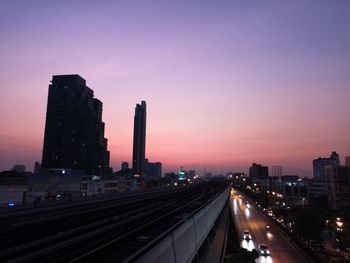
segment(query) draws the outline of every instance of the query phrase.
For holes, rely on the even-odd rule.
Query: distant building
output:
[[[196,174],[195,170],[191,169],[192,170],[188,170],[187,174],[188,172],[188,178],[193,179],[196,175]]]
[[[174,172],[169,172],[165,173],[165,178],[170,181],[176,180],[177,178],[177,174]]]
[[[326,180],[325,175],[325,167],[328,166],[339,166],[340,164],[339,156],[335,151],[333,152],[332,152],[329,158],[323,158],[319,157],[318,159],[313,160],[313,168],[314,178],[321,180]]]
[[[81,181],[81,195],[84,196],[91,196],[104,193],[106,192],[106,182],[99,177],[97,176],[86,176],[88,177],[83,177]]]
[[[282,166],[271,166],[270,172],[270,176],[275,177],[281,177],[283,174]]]
[[[27,190],[28,190],[28,177],[26,174],[27,172],[24,173],[20,173],[16,171],[12,170],[10,171],[4,171],[0,172],[0,205],[11,203],[20,203],[25,202]]]
[[[300,178],[299,176],[295,175],[284,175],[286,176],[282,176],[281,180],[282,184],[282,194],[287,197],[294,198],[307,197],[308,195],[308,186],[307,182]]]
[[[87,175],[83,171],[79,170],[63,169],[47,169],[43,168],[39,174],[30,177],[28,181],[29,198],[34,198],[39,197],[43,199],[50,197],[54,197],[58,195],[68,195],[74,197],[80,197],[83,192],[81,186],[82,182]]]
[[[312,178],[308,180],[308,191],[309,197],[318,198],[327,197],[327,184],[326,180],[320,180],[316,178]]]
[[[262,179],[267,179],[269,174],[268,173],[268,168],[267,166],[263,166],[260,164],[253,163],[251,167],[249,169],[249,175],[252,179],[252,177]]]
[[[300,178],[298,175],[287,175],[280,177],[269,177],[269,190],[276,193],[280,194],[289,201],[295,205],[304,205],[307,200],[308,194],[308,180]]]
[[[78,75],[57,75],[52,78],[52,82],[49,86],[43,150],[42,164],[42,168],[57,169],[69,169],[85,171],[87,174],[104,175],[109,172],[109,151],[107,151],[107,140],[104,136],[105,125],[102,121],[102,102],[94,97],[94,92],[86,85],[86,81]]]
[[[204,178],[209,179],[211,179],[213,176],[214,175],[210,172],[205,172],[204,177]]]
[[[350,167],[350,156],[346,156],[348,157],[345,157],[345,165],[349,167]]]
[[[34,174],[38,174],[40,172],[41,166],[41,162],[40,164],[37,160],[34,165]]]
[[[125,170],[129,169],[129,163],[124,161],[124,162],[121,163],[121,170]]]
[[[145,172],[145,155],[146,133],[146,102],[142,100],[141,104],[137,104],[135,109],[134,124],[133,147],[133,161],[132,159],[134,173],[139,175],[144,176]]]
[[[4,171],[0,172],[0,185],[5,185],[9,186],[18,185],[27,185],[28,181],[28,177],[22,173],[15,170],[10,170],[12,171]]]
[[[179,181],[183,181],[187,179],[187,172],[185,171],[181,168],[181,169],[177,174],[177,178]]]
[[[152,163],[153,162],[148,162],[147,169],[147,177],[151,177],[160,179],[162,176],[162,163],[158,162]]]
[[[342,166],[325,166],[325,174],[327,182],[328,190],[328,204],[331,209],[342,210],[346,211],[346,210],[350,209],[350,157],[346,157],[346,165]]]
[[[24,173],[25,171],[25,167],[26,169],[25,165],[17,164],[13,166],[12,171],[15,171],[19,173]]]

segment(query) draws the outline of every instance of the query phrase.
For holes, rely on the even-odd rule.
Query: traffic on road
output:
[[[235,190],[231,190],[231,208],[233,209],[234,223],[239,236],[241,232],[241,246],[250,251],[256,249],[260,255],[256,262],[261,263],[307,263],[311,262],[294,243],[290,242],[277,226],[273,224],[263,212],[263,211],[242,194]]]

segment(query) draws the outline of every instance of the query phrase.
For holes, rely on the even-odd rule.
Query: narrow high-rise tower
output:
[[[145,154],[146,132],[146,102],[142,100],[141,104],[137,104],[135,109],[134,124],[133,148],[133,157],[132,164],[133,162],[133,167],[132,167],[135,174],[138,174],[143,176],[145,173]]]
[[[57,75],[52,78],[52,82],[49,86],[43,151],[42,164],[42,168],[53,168],[82,170],[89,174],[100,175],[104,175],[109,168],[109,151],[107,151],[107,140],[104,136],[104,130],[105,126],[102,120],[102,102],[95,98],[92,90],[86,86],[86,81],[78,75]]]

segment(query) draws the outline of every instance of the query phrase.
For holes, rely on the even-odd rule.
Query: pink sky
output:
[[[247,170],[253,161],[267,165],[282,165],[286,174],[312,175],[311,161],[315,158],[329,155],[331,151],[337,151],[342,157],[349,154],[350,114],[350,3],[345,1],[330,4],[322,0],[318,5],[301,1],[297,3],[258,2],[225,1],[219,5],[206,1],[182,2],[145,1],[137,4],[132,2],[98,3],[87,1],[61,1],[57,2],[35,1],[28,3],[17,1],[1,1],[0,6],[0,102],[0,170],[11,168],[13,164],[22,163],[31,171],[35,161],[41,159],[48,87],[53,74],[78,74],[87,80],[87,85],[94,90],[95,96],[103,102],[103,119],[106,124],[106,136],[109,140],[112,168],[119,169],[121,161],[130,161],[132,152],[133,117],[135,104],[145,99],[147,103],[147,131],[146,154],[150,161],[161,161],[164,165],[163,171],[177,170],[182,166],[202,173],[204,165],[209,171],[218,172]]]

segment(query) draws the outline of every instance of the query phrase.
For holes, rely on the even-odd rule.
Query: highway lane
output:
[[[271,255],[267,257],[261,256],[257,259],[256,263],[309,263],[310,261],[301,254],[298,248],[289,242],[286,237],[281,234],[277,226],[271,224],[260,209],[256,205],[249,202],[250,206],[247,209],[246,204],[247,198],[240,193],[233,190],[231,193],[231,199],[235,225],[238,233],[242,235],[241,246],[251,251],[254,248],[258,250],[259,243],[263,243],[267,244]],[[252,241],[247,241],[243,240],[243,230],[250,230],[252,237]],[[270,230],[268,233],[265,226],[270,225]]]

